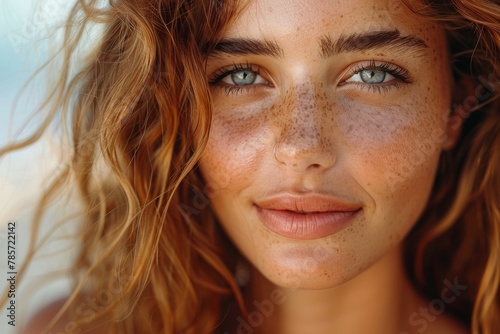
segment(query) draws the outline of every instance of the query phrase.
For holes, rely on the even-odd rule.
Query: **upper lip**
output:
[[[308,194],[278,194],[256,201],[255,204],[261,208],[269,210],[284,210],[305,213],[339,212],[358,211],[361,207],[361,204],[336,197],[320,194]]]

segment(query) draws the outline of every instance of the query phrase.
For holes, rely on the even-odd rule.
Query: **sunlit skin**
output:
[[[211,84],[214,104],[213,121],[209,141],[200,163],[201,172],[212,188],[211,205],[227,234],[251,265],[251,278],[245,290],[247,302],[268,300],[272,290],[278,287],[285,293],[284,301],[263,324],[253,329],[255,333],[314,333],[359,334],[415,333],[423,327],[410,324],[407,318],[421,307],[428,307],[428,302],[414,292],[404,273],[401,258],[401,243],[424,210],[430,194],[440,154],[455,144],[460,128],[449,120],[452,85],[444,30],[412,13],[400,1],[380,0],[318,1],[288,0],[253,0],[224,36],[230,48],[220,48],[208,58],[207,77]],[[272,196],[290,195],[297,197],[317,194],[352,203],[360,208],[352,220],[335,233],[315,238],[297,238],[280,235],[267,228],[258,213],[258,203]],[[424,333],[465,333],[458,323],[446,315],[428,321]],[[238,38],[270,43],[276,47],[274,54],[253,51],[237,52],[231,45]],[[375,32],[389,32],[393,41],[370,46]],[[338,41],[357,34],[363,36],[349,47],[334,49]]]

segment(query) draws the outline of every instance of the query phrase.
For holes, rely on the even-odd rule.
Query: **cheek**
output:
[[[413,179],[421,172],[426,172],[434,163],[441,150],[444,128],[428,115],[422,114],[409,120],[396,117],[383,117],[389,113],[398,113],[400,109],[387,110],[370,119],[370,123],[364,123],[358,127],[362,130],[351,137],[351,142],[347,147],[351,155],[358,158],[353,162],[354,166],[364,166],[364,173],[368,179],[377,180],[383,179],[396,189],[398,183]]]
[[[394,227],[395,239],[401,239],[422,212],[430,195],[445,133],[447,111],[443,102],[431,104],[429,99],[415,99],[387,108],[353,108],[348,115],[342,115],[343,129],[348,129],[340,136],[344,137],[343,154],[349,157],[350,173],[371,198],[372,204],[370,208],[379,223]]]
[[[214,116],[212,123],[210,135],[206,148],[201,158],[200,164],[200,168],[207,181],[214,183],[218,189],[225,188],[230,185],[232,190],[242,189],[255,182],[256,174],[262,165],[263,158],[270,146],[273,139],[273,133],[265,126],[266,122],[265,115],[255,115],[248,117],[235,118],[234,114],[240,113],[244,115],[244,111],[236,108],[232,110],[225,110]]]

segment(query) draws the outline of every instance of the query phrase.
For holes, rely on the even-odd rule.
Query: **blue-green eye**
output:
[[[361,80],[364,82],[369,83],[381,83],[385,81],[387,74],[385,71],[377,70],[365,70],[360,73]]]
[[[412,83],[412,78],[408,70],[391,63],[373,60],[368,63],[359,63],[349,70],[349,76],[343,83],[353,83],[369,87],[386,86],[394,84],[407,83]]]
[[[241,86],[246,85],[261,84],[265,84],[268,82],[261,77],[258,73],[250,69],[245,69],[237,71],[228,74],[219,81],[228,85],[234,85]]]
[[[360,71],[356,73],[348,79],[347,78],[346,82],[361,82],[369,84],[379,84],[392,81],[395,77],[383,70],[371,69],[366,69]]]
[[[230,66],[223,67],[215,71],[208,77],[210,86],[217,88],[223,89],[227,95],[234,95],[242,93],[248,93],[263,86],[270,87],[270,82],[260,75],[260,67],[247,62],[243,64],[234,64]]]
[[[224,82],[230,84],[242,85],[246,85],[253,84],[254,83],[257,76],[257,74],[256,73],[249,70],[244,70],[237,72],[233,73],[222,80]]]

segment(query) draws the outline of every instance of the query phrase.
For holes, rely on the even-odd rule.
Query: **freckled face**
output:
[[[448,130],[447,119],[450,103],[450,86],[445,34],[439,27],[416,16],[397,0],[304,1],[300,0],[254,0],[224,35],[225,41],[208,60],[207,74],[212,86],[214,112],[210,138],[200,164],[201,171],[213,194],[211,205],[227,234],[246,257],[264,276],[281,287],[326,288],[338,285],[361,273],[402,241],[421,214],[429,197],[440,153],[453,144],[443,139]],[[270,198],[290,195],[294,197],[321,195],[361,207],[354,217],[331,234],[301,238],[277,233],[264,224],[258,204]]]

